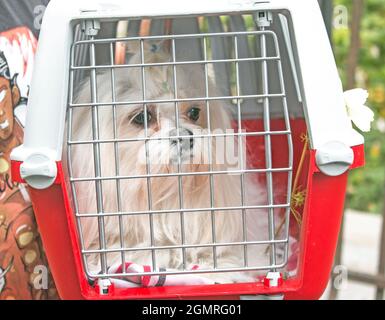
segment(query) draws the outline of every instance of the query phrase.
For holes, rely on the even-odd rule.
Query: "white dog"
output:
[[[242,268],[244,264],[244,247],[237,245],[211,247],[198,245],[228,243],[247,241],[268,240],[267,213],[263,210],[240,210],[242,203],[246,205],[266,204],[265,189],[247,177],[244,181],[245,194],[241,194],[241,176],[238,169],[246,166],[245,156],[241,157],[238,151],[239,141],[233,136],[227,138],[219,134],[207,138],[208,129],[217,133],[233,132],[232,120],[229,104],[220,101],[193,101],[186,101],[190,98],[206,96],[206,88],[203,70],[200,66],[175,68],[178,85],[174,86],[173,66],[152,66],[145,69],[145,93],[142,86],[142,67],[115,69],[115,94],[111,87],[111,70],[97,75],[98,102],[125,101],[138,101],[138,104],[116,106],[116,115],[111,105],[98,107],[99,140],[127,139],[118,143],[100,143],[101,176],[106,177],[123,176],[127,179],[109,179],[101,181],[103,213],[129,213],[120,217],[115,214],[104,218],[105,241],[107,249],[134,248],[138,251],[125,251],[124,259],[139,265],[149,265],[156,270],[163,268],[181,270],[192,270],[196,264],[203,270],[213,270],[214,256],[217,261],[216,269]],[[74,177],[95,177],[93,146],[89,145],[72,146],[72,162]],[[92,107],[74,108],[73,116],[72,140],[92,140]],[[77,200],[80,213],[97,213],[95,181],[76,183]],[[99,249],[99,229],[97,216],[83,218],[81,224],[86,249]],[[225,273],[205,273],[200,276],[219,283],[255,281],[256,272],[229,272]],[[170,62],[170,55],[162,43],[144,43],[145,63]],[[265,244],[247,248],[248,266],[269,265],[269,260]],[[89,80],[81,86],[76,96],[76,103],[91,103],[90,84]],[[122,254],[118,249],[107,254],[107,266],[121,264]],[[97,274],[100,270],[99,255],[91,255],[87,261],[90,272]],[[177,248],[154,250],[156,263],[154,267],[151,250],[139,250],[144,247],[177,246],[192,245],[184,250]],[[129,63],[136,64],[142,63],[138,46]],[[215,87],[209,78],[209,94],[213,95]],[[158,102],[162,100],[170,101],[176,98],[184,100],[176,105],[172,102]],[[243,234],[243,213],[246,218],[247,235]],[[147,115],[142,100],[156,102],[147,104]],[[215,211],[203,210],[212,207],[224,209]],[[151,215],[137,212],[158,211]],[[222,173],[210,175],[210,171]],[[201,209],[191,213],[190,209]],[[179,170],[186,175],[178,175]],[[149,138],[146,147],[145,137]],[[188,210],[181,213],[180,208]]]

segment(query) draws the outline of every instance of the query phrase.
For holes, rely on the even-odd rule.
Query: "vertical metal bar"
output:
[[[238,129],[239,137],[238,135],[239,156],[241,167],[240,166],[241,176],[241,206],[244,207],[245,205],[244,196],[245,192],[245,181],[243,152],[242,137],[240,134],[242,133],[242,121],[241,106],[240,99],[237,99],[238,124]],[[238,37],[234,35],[234,45],[236,64],[236,88],[237,96],[241,96],[240,89],[240,78],[239,63],[238,58],[239,60],[238,45]],[[243,241],[247,242],[247,231],[246,210],[242,208],[242,219],[243,237]],[[244,266],[247,267],[248,265],[247,246],[245,243],[244,248]]]
[[[288,172],[287,183],[287,195],[286,199],[287,203],[291,203],[292,183],[293,170],[294,154],[294,150],[291,130],[290,117],[288,109],[284,79],[282,64],[280,57],[280,52],[277,38],[273,36],[276,52],[276,56],[280,58],[277,62],[280,84],[279,82],[281,93],[283,94],[282,101],[283,111],[285,122],[285,128],[288,132],[287,136],[288,146],[288,167],[292,169]],[[285,209],[285,236],[289,239],[289,231],[290,213],[291,209],[289,207]],[[285,255],[284,259],[287,260],[288,256],[289,243],[287,241],[285,249]]]
[[[180,128],[179,117],[178,102],[175,102],[175,122],[177,133],[178,166],[178,186],[179,206],[181,210],[184,206],[183,195],[182,180],[182,176],[179,174],[182,172],[181,167],[181,149],[179,135],[180,137]],[[178,93],[177,82],[177,72],[175,63],[176,61],[176,52],[175,39],[172,39],[172,51],[173,71],[174,97],[175,100],[177,100]],[[181,235],[181,242],[183,246],[185,243],[185,232],[184,213],[182,210],[180,213]],[[183,269],[185,270],[186,266],[186,252],[185,248],[182,248]]]
[[[265,153],[266,169],[272,169],[271,137],[271,135],[267,132],[270,132],[270,104],[269,97],[265,97],[263,105],[264,121],[264,130],[267,134],[265,136]],[[268,73],[268,65],[266,60],[262,60],[262,94],[267,95],[269,94]],[[274,202],[273,181],[273,176],[271,171],[266,173],[267,190],[268,206],[271,206],[272,206]],[[269,207],[268,211],[269,227],[269,240],[274,242],[275,238],[275,232],[274,209],[271,207]],[[261,58],[267,58],[266,36],[265,34],[260,34],[260,40]],[[274,243],[271,245],[270,256],[270,262],[272,266],[276,266],[276,247]],[[260,27],[261,32],[265,30],[264,27]],[[276,271],[276,269],[272,267],[272,271]]]
[[[98,106],[92,104],[98,102],[97,91],[97,84],[96,69],[91,69],[90,77],[91,81],[91,94],[92,116],[92,136],[93,140],[99,140],[99,121]],[[101,177],[100,148],[100,143],[95,142],[93,145],[94,162],[95,176],[97,177]],[[103,199],[102,182],[96,179],[95,184],[97,200],[96,202],[98,215],[99,214],[103,213]],[[98,217],[99,240],[99,244],[101,249],[106,249],[104,216]],[[95,43],[91,42],[90,47],[90,66],[92,67],[96,66],[95,47]],[[102,270],[103,273],[107,273],[107,260],[106,253],[101,253],[100,257]],[[91,35],[90,40],[92,41],[95,39]]]
[[[120,175],[119,165],[120,167],[119,158],[119,150],[118,143],[114,141],[115,172],[116,176]],[[116,106],[115,104],[112,106],[113,126],[113,138],[115,141],[118,137],[117,126],[117,115]],[[117,201],[117,208],[119,213],[123,212],[122,211],[121,188],[121,184],[119,179],[116,179]],[[124,239],[124,227],[123,216],[119,214],[119,224],[120,242],[121,248],[125,248]],[[115,75],[115,69],[111,67],[111,77],[112,99],[113,104],[116,102],[116,98]],[[110,43],[110,54],[111,66],[115,66],[114,59],[114,50],[113,43]],[[125,252],[121,250],[121,257],[122,265],[125,266]]]
[[[203,40],[205,68],[205,81],[206,109],[207,117],[208,141],[209,168],[210,176],[210,206],[211,208],[215,207],[214,190],[214,178],[212,173],[213,169],[212,148],[211,116],[210,115],[210,104],[207,98],[209,97],[208,65],[207,56],[207,40],[204,36]],[[215,211],[213,210],[211,211],[212,235],[212,241],[214,245],[216,242],[215,219]],[[213,266],[215,270],[217,267],[217,261],[216,246],[213,246]]]
[[[147,110],[148,108],[147,103],[144,103],[144,112],[145,134],[145,138],[146,138],[145,142],[146,164],[146,171],[148,176],[151,174],[150,163],[148,140],[148,117]],[[141,65],[142,77],[142,88],[143,92],[142,93],[143,101],[146,101],[146,88],[145,67],[142,65],[145,63],[144,56],[144,40],[140,38],[140,47],[141,61],[142,67]],[[147,176],[147,185],[148,207],[150,212],[152,209],[152,197],[151,182],[151,178]],[[154,231],[153,214],[149,213],[150,235],[150,239],[151,245],[153,248],[155,242]],[[156,268],[156,254],[154,249],[151,250],[153,269],[154,271]]]
[[[222,95],[231,96],[230,66],[225,63],[223,67],[221,64],[214,64],[215,80],[216,88],[220,88],[219,89]],[[230,55],[230,51],[228,43],[228,37],[218,37],[216,40],[214,37],[211,43],[211,47],[212,55],[213,59],[228,59]],[[209,32],[214,33],[223,33],[224,31],[223,25],[219,16],[211,16],[207,17]]]
[[[72,141],[73,116],[73,108],[68,108],[68,113],[67,136],[67,141]],[[73,177],[72,156],[72,145],[67,143],[67,162],[68,170],[70,177]],[[75,78],[73,69],[70,71],[69,96],[69,102],[73,104],[74,90],[74,84]],[[75,214],[79,213],[78,201],[76,192],[75,181],[70,183],[72,193],[74,206]],[[79,237],[80,241],[81,249],[85,248],[83,233],[81,223],[81,218],[77,216],[76,221],[79,232]],[[87,273],[89,273],[88,265],[84,253],[82,255],[83,264]],[[74,52],[75,48],[72,45],[71,54],[71,66],[74,62],[75,54]]]
[[[75,48],[75,54],[71,61],[72,61],[71,65],[73,64],[77,66],[84,66],[86,63],[87,57],[87,53],[89,46],[83,45],[77,45]],[[77,25],[75,29],[75,35],[74,39],[77,41],[86,39],[84,32],[82,32],[80,25]],[[75,76],[74,74],[74,83],[79,83],[83,80],[84,76],[84,70],[78,70],[76,74]]]
[[[300,86],[300,82],[294,56],[293,43],[291,38],[290,31],[287,18],[283,14],[279,14],[278,16],[280,21],[284,42],[285,43],[288,56],[288,63],[291,70],[294,81],[294,86],[296,91],[298,102],[303,102],[302,94],[301,91]]]

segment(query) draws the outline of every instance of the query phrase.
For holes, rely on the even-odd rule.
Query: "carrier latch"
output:
[[[97,35],[100,29],[100,22],[97,20],[86,20],[82,22],[81,28],[83,32],[84,32],[86,36],[93,37]]]
[[[254,15],[255,22],[259,28],[269,28],[273,20],[272,12],[268,11],[259,11]]]
[[[326,175],[331,176],[338,176],[346,172],[354,162],[354,153],[352,149],[343,143],[337,141],[333,141],[327,143],[317,150],[316,155],[316,162],[318,167],[320,171]]]
[[[57,167],[56,162],[52,160],[47,156],[41,153],[37,153],[29,156],[20,166],[20,174],[21,178],[25,180],[30,186],[36,189],[45,189],[51,186],[55,182],[57,175]]]

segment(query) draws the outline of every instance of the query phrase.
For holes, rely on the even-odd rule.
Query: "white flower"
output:
[[[369,95],[367,91],[363,89],[354,89],[345,92],[344,95],[348,115],[353,123],[363,132],[369,132],[371,128],[371,124],[374,120],[374,112],[370,108],[365,105]]]
[[[382,133],[385,133],[385,119],[381,118],[380,117],[377,121],[376,125],[378,130]]]

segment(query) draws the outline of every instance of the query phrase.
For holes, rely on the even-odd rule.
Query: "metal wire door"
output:
[[[254,30],[240,31],[213,31],[209,24],[208,31],[191,33],[96,39],[94,35],[88,35],[87,40],[75,40],[71,50],[71,57],[66,151],[69,180],[73,199],[73,207],[77,222],[82,255],[87,276],[94,279],[140,275],[183,274],[261,271],[279,271],[286,265],[288,257],[289,224],[293,162],[293,150],[289,114],[279,41],[276,33],[269,28],[271,22],[264,13],[254,16]],[[194,139],[206,139],[209,160],[205,170],[197,171],[184,170],[182,156],[179,151],[175,165],[175,172],[153,172],[150,161],[151,143],[155,141],[166,141],[177,144],[177,150],[192,137],[181,125],[180,106],[186,103],[201,103],[207,116],[207,125],[202,133],[193,135]],[[173,104],[174,108],[174,135],[152,137],[148,119],[153,105]],[[212,160],[212,141],[220,138],[236,140],[236,152],[240,159],[236,168],[218,168]],[[146,162],[144,173],[124,173],[121,169],[121,145],[143,142]],[[143,136],[125,137],[119,135],[120,125],[119,108],[129,108],[137,105],[143,106]],[[184,181],[190,177],[206,177],[209,188],[208,205],[200,207],[188,207],[185,200],[189,197],[184,188]],[[131,253],[147,255],[151,261],[152,271],[140,273],[110,273],[111,257],[119,256],[119,263],[125,264]],[[179,218],[179,243],[156,243],[156,222],[159,217],[166,214]],[[168,95],[156,97],[147,96],[148,75],[150,68],[165,68],[171,71],[172,80],[167,89]],[[242,226],[240,238],[236,241],[219,241],[217,231],[217,213],[237,215]],[[175,197],[177,206],[162,208],[153,205],[155,180],[174,178],[177,193]],[[189,67],[192,78],[196,69],[201,70],[203,92],[182,97],[178,83],[177,68]],[[116,73],[122,69],[139,71],[137,82],[140,97],[120,99],[117,87]],[[150,241],[144,245],[127,246],[125,236],[134,227],[124,223],[125,217],[146,217]],[[220,187],[216,181],[218,176],[225,176],[238,181],[234,185],[240,195],[240,204],[216,206],[215,196]],[[188,216],[203,214],[209,215],[211,241],[190,243],[186,237],[191,227]],[[215,132],[211,126],[210,115],[221,110],[210,110],[216,101],[231,107],[233,132]],[[146,205],[146,210],[125,210],[125,203],[138,201],[123,191],[123,183],[144,180]],[[115,45],[120,42],[135,43],[140,61],[118,65],[114,63]],[[146,62],[145,47],[159,41],[167,42],[170,47],[170,61]],[[210,251],[211,266],[202,269],[194,270],[188,268],[188,250],[203,249]],[[257,212],[266,219],[266,239],[254,240],[249,238],[247,230],[254,227],[248,218]],[[249,202],[246,195],[251,187],[247,182],[253,175],[263,177],[263,201],[258,203]],[[248,141],[255,138],[263,141],[262,166],[251,166],[245,157],[258,150],[248,150]],[[159,252],[169,251],[171,255],[177,252],[182,262],[179,268],[163,270],[157,260]],[[221,249],[230,247],[243,254],[238,266],[222,266],[219,260]],[[74,135],[73,128],[77,116],[76,110],[87,109],[89,118],[81,120],[90,123],[90,132],[84,136]],[[93,219],[97,226],[97,245],[91,248],[84,242],[83,221],[87,219]],[[273,162],[274,147],[272,141],[277,136],[284,137],[286,142],[284,147],[286,166],[276,167]],[[78,72],[86,74],[85,84],[90,87],[88,102],[78,102],[75,91],[82,85],[79,80]],[[94,204],[92,211],[80,209],[79,189],[86,185]],[[84,166],[92,167],[92,175],[80,176],[74,168],[74,154],[82,153]],[[249,67],[256,71],[256,85],[245,91],[243,75]],[[112,246],[110,242],[105,219],[114,219],[119,236]],[[104,112],[107,108],[111,114],[112,131],[108,137],[102,135]],[[248,253],[253,247],[267,255],[267,260],[260,262],[250,262]],[[114,184],[114,209],[106,207],[106,183]],[[110,146],[108,156],[113,158],[114,172],[106,174],[102,168],[106,158],[104,151]],[[279,131],[272,128],[273,110],[279,110],[284,125]],[[108,54],[108,63],[98,63],[97,48],[102,46]],[[250,114],[261,123],[260,129],[245,127],[245,120],[250,119]],[[76,59],[78,51],[84,52],[85,47],[89,53],[89,62],[81,63]],[[248,43],[255,45],[255,56],[244,56],[243,47]],[[212,73],[217,84],[221,82],[219,93],[212,94],[210,86]],[[187,47],[192,43],[198,44],[198,56],[188,57],[194,47]],[[107,85],[110,91],[109,99],[99,100]],[[89,259],[92,255],[97,262],[97,268],[92,269]],[[182,47],[187,51],[187,57],[181,58],[178,53]],[[277,185],[276,176],[284,177],[282,186]],[[218,50],[224,44],[229,49],[226,54]],[[226,82],[223,86],[224,74],[228,74]],[[281,223],[283,232],[277,232]],[[231,21],[242,17],[229,17]],[[262,19],[269,24],[260,23]]]

